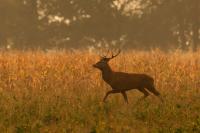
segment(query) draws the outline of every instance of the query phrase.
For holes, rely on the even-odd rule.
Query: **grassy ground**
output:
[[[134,51],[121,54],[109,63],[115,71],[133,72],[140,73],[145,73],[150,75],[155,78],[156,86],[163,96],[165,101],[162,104],[156,97],[151,96],[141,103],[136,105],[137,100],[143,95],[135,89],[128,92],[129,104],[125,104],[123,97],[119,94],[109,96],[106,103],[102,103],[103,96],[111,88],[103,82],[99,71],[91,67],[98,59],[97,54],[90,54],[86,52],[74,52],[76,53],[65,52],[45,53],[40,51],[34,52],[21,52],[13,51],[0,53],[0,128],[1,132],[14,133],[89,133],[192,133],[200,133],[200,56],[199,52],[195,53],[186,53],[176,52],[167,54],[157,50],[150,52],[140,52]]]

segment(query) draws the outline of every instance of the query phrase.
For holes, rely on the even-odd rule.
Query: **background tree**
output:
[[[136,48],[144,48],[159,47],[164,49],[171,48],[180,48],[187,51],[190,48],[196,52],[199,42],[200,17],[198,14],[200,11],[200,4],[199,0],[88,0],[86,1],[80,0],[3,0],[0,6],[0,29],[1,27],[0,36],[0,43],[5,44],[12,43],[15,47],[22,48],[29,47],[27,48],[40,47],[44,48],[53,47],[73,47],[78,48],[90,45],[100,44],[97,42],[108,42],[108,44],[115,44],[119,41],[123,41],[127,47]]]
[[[144,25],[146,25],[146,35],[151,39],[147,41],[154,40],[158,40],[157,44],[158,43],[161,44],[170,43],[174,45],[175,44],[181,44],[179,45],[181,49],[186,50],[190,47],[195,51],[197,48],[198,43],[199,45],[199,25],[200,27],[199,18],[200,16],[197,15],[200,10],[200,5],[198,0],[147,0],[146,3],[149,3],[147,8],[145,8],[144,13],[145,14],[143,17]],[[143,35],[144,40],[146,40],[145,33],[141,34]],[[151,32],[148,32],[150,27],[152,27],[152,30],[150,29]],[[149,33],[150,35],[147,34]]]

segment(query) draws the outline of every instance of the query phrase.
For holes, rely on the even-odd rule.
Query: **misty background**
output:
[[[0,48],[17,49],[35,49],[39,48],[43,49],[56,48],[79,48],[102,47],[109,45],[118,47],[123,45],[124,48],[144,49],[159,48],[164,50],[173,49],[191,50],[196,51],[200,42],[200,0],[0,0]]]

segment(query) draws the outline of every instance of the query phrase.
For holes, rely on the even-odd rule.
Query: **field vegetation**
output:
[[[86,51],[77,51],[73,52],[65,51],[48,52],[36,51],[30,51],[24,52],[14,51],[0,52],[0,126],[1,132],[10,133],[193,133],[200,133],[200,56],[199,52],[193,53],[189,52],[185,53],[178,51],[166,53],[158,50],[154,50],[149,52],[128,51],[124,51],[117,57],[110,62],[111,67],[116,71],[132,72],[137,73],[145,73],[151,75],[155,80],[156,87],[161,93],[165,103],[161,103],[158,98],[152,95],[140,103],[136,104],[138,99],[143,95],[136,90],[132,90],[127,93],[129,98],[129,104],[126,104],[121,94],[110,95],[104,104],[102,100],[106,92],[111,88],[102,81],[100,72],[91,66],[98,61],[98,55],[94,53],[89,53]]]

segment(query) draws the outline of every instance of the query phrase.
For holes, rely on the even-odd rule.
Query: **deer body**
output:
[[[155,95],[160,97],[160,93],[156,90],[154,86],[154,82],[153,78],[145,74],[130,73],[120,72],[114,72],[111,68],[108,63],[109,60],[117,56],[119,53],[117,55],[113,56],[113,54],[111,58],[103,57],[100,61],[93,65],[93,67],[98,68],[102,73],[102,77],[105,82],[111,86],[112,90],[107,92],[104,98],[104,102],[110,93],[122,93],[123,96],[126,102],[128,103],[128,98],[126,94],[126,91],[134,89],[136,89],[143,93],[144,95],[142,98],[142,99],[146,98],[149,94],[148,90],[149,91],[151,92]]]
[[[111,78],[109,82],[106,82],[114,89],[120,89],[127,90],[141,88],[145,88],[153,84],[153,79],[147,75],[143,74],[131,74],[119,72],[113,72],[111,76]]]

